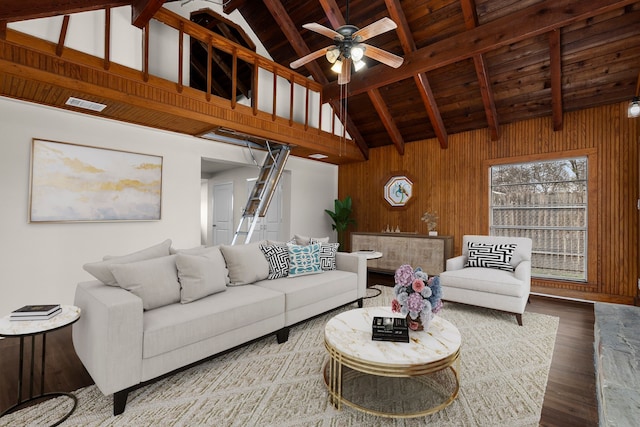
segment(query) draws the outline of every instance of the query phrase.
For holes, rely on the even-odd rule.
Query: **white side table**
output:
[[[353,253],[364,257],[368,260],[381,258],[383,256],[382,252],[370,250],[361,250],[353,252]],[[381,290],[380,289],[367,286],[367,294],[364,298],[372,298],[377,296],[381,294]],[[368,292],[370,289],[373,293]]]
[[[66,415],[52,426],[57,426],[69,417],[77,407],[77,397],[71,393],[61,392],[54,392],[44,393],[46,338],[46,333],[72,325],[80,318],[81,311],[79,307],[67,305],[61,305],[62,312],[48,320],[10,321],[10,314],[0,318],[0,336],[11,338],[20,338],[20,348],[18,390],[17,403],[0,413],[0,417],[13,412],[32,401],[62,396],[67,396],[73,400],[73,407]],[[29,375],[29,398],[22,399],[23,389],[23,375],[25,360],[24,356],[25,350],[24,339],[31,336],[31,359]],[[34,395],[34,383],[35,339],[37,335],[42,335],[40,382],[40,391],[39,395]]]

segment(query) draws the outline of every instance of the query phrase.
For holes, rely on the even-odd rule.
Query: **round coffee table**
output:
[[[427,331],[410,331],[410,343],[379,341],[372,341],[372,324],[374,316],[387,317],[400,317],[397,313],[393,313],[390,307],[373,307],[350,310],[333,317],[325,327],[325,346],[330,356],[324,368],[324,377],[332,403],[340,410],[343,403],[361,411],[381,416],[403,418],[422,416],[437,412],[452,403],[459,391],[459,355],[461,343],[460,333],[454,325],[438,316],[434,317]]]

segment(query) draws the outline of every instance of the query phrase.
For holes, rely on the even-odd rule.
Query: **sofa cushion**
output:
[[[226,280],[227,276],[224,271],[224,260],[221,264],[213,261],[205,256],[199,255],[192,255],[179,252],[176,256],[176,263],[181,290],[180,291],[180,302],[184,304],[189,303],[209,295],[226,290]]]
[[[321,269],[324,271],[336,270],[336,263],[335,258],[339,243],[321,243],[320,246],[319,257]]]
[[[298,277],[294,280],[290,278],[283,278],[267,281],[262,281],[258,283],[259,286],[280,292],[285,294],[286,311],[289,312],[305,306],[311,305],[318,301],[331,298],[341,294],[357,291],[358,282],[356,273],[339,270],[327,271],[322,274],[309,275]]]
[[[178,281],[176,262],[176,255],[170,255],[168,256],[135,262],[122,264],[113,264],[108,267],[117,281],[119,286],[131,292],[143,300],[143,310],[150,310],[180,301],[180,285]]]
[[[144,331],[143,346],[143,358],[149,358],[249,325],[280,315],[285,311],[285,298],[282,293],[254,285],[227,288],[225,292],[217,293],[195,301],[187,305],[173,304],[149,311],[144,313],[143,324]]]
[[[446,288],[451,287],[476,291],[518,297],[522,297],[528,290],[524,283],[515,277],[514,273],[502,270],[473,267],[457,270],[451,270],[440,273],[440,283],[443,288],[443,299],[446,299]],[[468,304],[474,304],[470,300]]]
[[[168,239],[163,242],[145,249],[122,256],[105,256],[102,261],[83,264],[83,269],[105,284],[113,286],[118,286],[117,282],[109,268],[110,265],[134,262],[166,256],[170,255],[171,240]]]
[[[290,265],[288,277],[294,277],[311,274],[322,273],[319,256],[320,250],[320,244],[302,245],[287,244]]]
[[[269,264],[259,246],[265,242],[256,242],[254,243],[235,245],[221,245],[220,249],[224,257],[229,272],[230,286],[235,286],[253,283],[259,280],[267,279],[269,272]]]
[[[468,242],[468,250],[466,267],[479,267],[499,269],[509,271],[514,271],[513,267],[510,262],[516,247],[516,244],[494,244],[474,242]]]
[[[269,263],[269,274],[267,278],[270,280],[288,276],[290,266],[288,249],[286,246],[278,245],[267,245],[261,244],[260,248]]]

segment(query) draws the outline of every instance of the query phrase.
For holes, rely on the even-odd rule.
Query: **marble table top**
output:
[[[64,327],[74,322],[79,319],[81,311],[79,307],[68,305],[61,305],[62,311],[57,315],[47,320],[30,320],[20,321],[10,320],[10,314],[0,318],[0,336],[11,337],[16,336],[16,337],[41,333]]]
[[[384,255],[380,252],[378,251],[374,251],[363,250],[359,251],[356,251],[352,253],[363,256],[367,259],[375,259],[380,258]]]
[[[457,328],[453,324],[436,315],[429,326],[427,331],[409,331],[410,337],[410,343],[379,341],[372,341],[372,324],[374,316],[389,317],[402,317],[397,313],[393,313],[390,307],[371,307],[351,310],[340,314],[332,318],[325,327],[325,339],[326,343],[344,355],[371,363],[378,363],[390,366],[423,365],[431,363],[452,355],[459,350],[461,343],[461,336]]]

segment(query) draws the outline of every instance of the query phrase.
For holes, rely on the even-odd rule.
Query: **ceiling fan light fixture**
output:
[[[337,59],[331,68],[331,70],[338,74],[341,73],[342,69],[342,61],[339,59]]]
[[[359,61],[363,58],[364,54],[364,48],[358,45],[355,45],[351,47],[350,54],[351,57],[354,62],[358,62]]]
[[[628,118],[633,118],[640,117],[640,97],[636,96],[635,96],[629,104],[628,109]]]
[[[356,61],[354,61],[354,68],[356,72],[357,72],[366,66],[366,64],[364,61],[360,60]]]
[[[329,48],[326,52],[325,56],[329,63],[334,64],[340,55],[340,52],[338,48],[334,47],[333,48]]]

